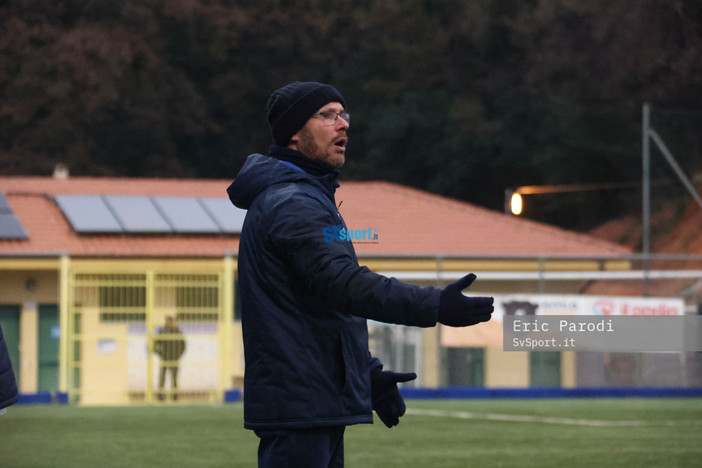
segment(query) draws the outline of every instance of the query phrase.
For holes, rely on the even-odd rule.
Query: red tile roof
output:
[[[435,255],[491,255],[530,256],[541,255],[574,256],[621,255],[631,253],[628,248],[590,236],[579,234],[551,226],[479,207],[471,204],[386,182],[348,182],[342,184],[336,195],[337,203],[342,203],[340,210],[349,228],[361,229],[379,227],[379,244],[359,244],[356,249],[360,255],[398,255],[402,254]]]
[[[629,249],[591,236],[579,234],[478,207],[473,205],[386,182],[342,182],[336,198],[348,227],[354,229],[378,228],[378,243],[356,243],[358,256],[404,255],[411,256],[451,255],[456,256],[489,255],[524,256],[548,255],[553,256],[606,256],[632,253]],[[46,177],[6,177],[0,177],[0,188],[29,236],[28,240],[0,240],[0,255],[26,255],[67,253],[72,256],[119,256],[214,257],[238,250],[238,235],[197,235],[161,234],[145,235],[121,234],[99,235],[75,233],[54,200],[53,196],[62,194],[215,197],[225,198],[229,180],[146,179],[74,177],[62,180]]]

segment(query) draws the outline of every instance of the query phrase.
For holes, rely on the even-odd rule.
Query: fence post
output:
[[[69,352],[69,333],[73,333],[71,327],[69,309],[71,302],[68,297],[72,295],[69,270],[70,264],[68,254],[64,253],[60,259],[59,294],[59,327],[60,331],[59,340],[59,391],[64,392],[68,392],[68,365],[70,353]]]
[[[154,341],[153,337],[154,311],[154,298],[155,294],[154,287],[155,283],[154,278],[154,271],[146,271],[145,307],[145,323],[147,343],[146,377],[147,379],[145,393],[145,403],[149,404],[153,402],[153,351]]]
[[[223,263],[223,272],[221,278],[221,295],[222,299],[220,313],[220,343],[223,356],[220,365],[219,393],[218,397],[224,400],[224,392],[234,384],[231,379],[232,375],[232,351],[233,329],[234,299],[234,259],[232,253],[227,253],[224,258]]]

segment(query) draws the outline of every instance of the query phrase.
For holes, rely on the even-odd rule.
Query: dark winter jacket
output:
[[[18,392],[14,372],[13,372],[7,347],[3,335],[1,327],[0,328],[0,410],[15,403],[18,399]]]
[[[255,154],[250,156],[228,190],[230,198],[237,207],[248,210],[240,239],[238,273],[246,367],[245,371],[244,404],[245,427],[252,429],[297,428],[372,422],[369,370],[382,365],[369,354],[366,318],[391,323],[432,327],[436,324],[440,290],[433,288],[420,288],[378,275],[359,265],[352,245],[349,241],[330,240],[329,227],[346,227],[335,202],[336,170],[313,176],[291,162],[296,158],[277,158]],[[292,150],[277,148],[279,153],[290,155]]]

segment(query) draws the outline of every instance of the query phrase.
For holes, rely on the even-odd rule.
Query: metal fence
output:
[[[63,376],[70,401],[83,404],[166,404],[222,401],[226,390],[241,385],[241,353],[231,347],[241,345],[234,313],[234,265],[230,260],[219,268],[175,271],[97,271],[66,268],[65,314],[62,319]],[[370,350],[389,369],[421,374],[410,386],[466,386],[470,387],[519,386],[632,387],[655,386],[702,387],[702,353],[506,353],[489,346],[461,347],[442,346],[438,331],[369,322]],[[685,280],[688,285],[701,279],[699,256],[687,257],[684,266],[671,272],[651,261],[652,270],[618,271],[597,270],[578,272],[540,270],[532,273],[524,271],[484,271],[478,276],[498,287],[516,279],[531,281],[530,292],[538,294],[564,282],[610,281],[625,280],[641,283],[648,279],[658,282]],[[463,273],[439,270],[384,272],[405,280],[441,287]],[[693,285],[678,293],[685,298],[689,313],[695,313],[699,302],[699,288]],[[176,321],[177,329],[165,330],[169,316]],[[626,258],[635,267],[640,258]],[[656,258],[662,262],[671,258]],[[541,259],[547,266],[549,259]]]
[[[71,401],[86,404],[216,401],[220,400],[227,385],[226,320],[232,320],[231,314],[226,314],[222,299],[223,289],[222,274],[176,274],[150,271],[134,273],[74,273],[70,278],[67,345],[68,351],[68,393]]]

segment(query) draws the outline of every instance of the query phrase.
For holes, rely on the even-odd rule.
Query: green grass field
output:
[[[702,398],[675,399],[564,399],[542,400],[408,400],[408,413],[397,428],[387,429],[380,423],[350,427],[346,431],[346,466],[351,468],[396,467],[428,468],[443,467],[702,467]],[[243,428],[241,403],[219,406],[154,406],[132,407],[12,406],[0,420],[0,468],[213,467],[256,467],[257,437]]]

